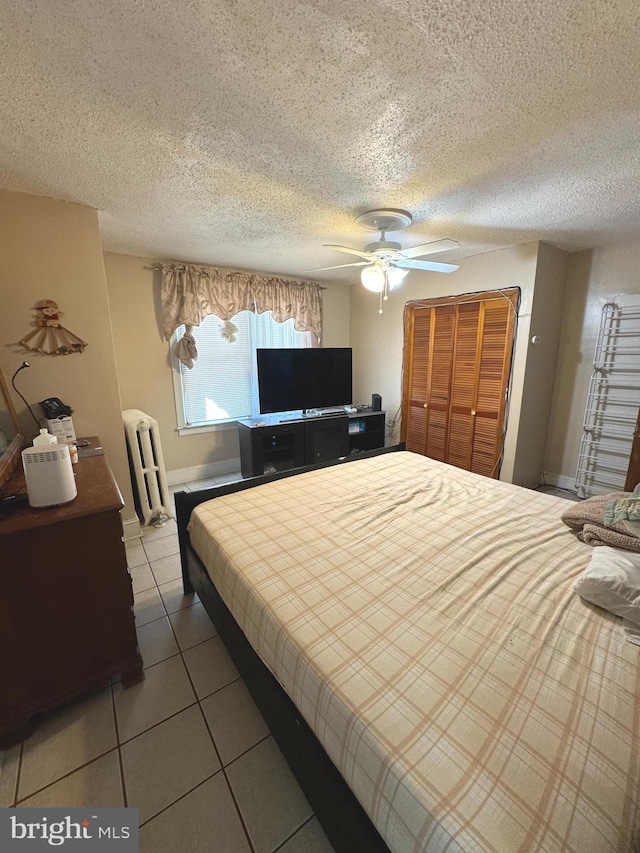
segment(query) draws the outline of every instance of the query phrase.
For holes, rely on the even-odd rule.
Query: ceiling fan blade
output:
[[[328,270],[346,267],[354,267],[367,266],[372,262],[366,261],[359,261],[361,262],[356,262],[331,266],[327,267],[303,270],[303,272],[311,272]]]
[[[399,260],[393,261],[393,265],[405,269],[416,269],[443,272],[446,273],[452,272],[458,269],[460,265],[406,259],[408,260]]]
[[[434,253],[448,250],[458,248],[460,244],[457,241],[446,239],[420,245],[415,247],[401,250],[400,254],[407,258],[414,258],[423,256]]]
[[[365,252],[346,247],[340,245],[324,244],[324,247],[331,248],[341,251],[356,255],[363,258],[367,260],[371,260],[370,253]]]

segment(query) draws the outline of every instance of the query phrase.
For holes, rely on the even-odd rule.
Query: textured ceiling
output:
[[[110,3],[103,0],[0,0],[0,187],[75,201],[98,208],[104,245],[110,251],[296,275],[309,268],[348,261],[321,244],[343,243],[360,249],[373,238],[353,222],[355,215],[372,207],[400,207],[412,211],[415,223],[398,238],[405,247],[448,236],[463,244],[456,258],[541,238],[569,251],[640,237],[640,5],[632,0],[551,0],[464,2],[457,0],[317,0],[275,3],[271,0],[144,0]],[[356,281],[358,270],[339,270],[313,277]]]

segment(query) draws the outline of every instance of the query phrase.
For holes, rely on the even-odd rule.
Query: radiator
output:
[[[166,479],[166,475],[157,421],[138,409],[129,409],[122,412],[136,509],[144,525],[153,524],[160,527],[172,514],[170,508],[171,503]]]

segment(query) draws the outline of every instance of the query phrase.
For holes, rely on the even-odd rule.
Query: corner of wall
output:
[[[638,272],[640,265],[640,240],[634,239],[626,242],[572,253],[569,260],[565,309],[562,321],[562,336],[558,360],[544,464],[545,470],[554,472],[556,476],[573,480],[575,476],[579,453],[588,388],[593,368],[593,358],[604,305],[617,295],[639,293]]]
[[[552,397],[561,336],[569,256],[567,252],[541,241],[538,245],[538,252],[531,305],[531,316],[527,333],[525,366],[522,387],[523,391],[517,435],[512,481],[527,487],[535,486],[542,480],[547,432],[549,427]]]
[[[64,324],[89,344],[81,354],[54,356],[34,353],[31,368],[23,377],[21,391],[32,402],[56,395],[74,408],[74,425],[78,436],[99,435],[107,453],[109,462],[126,501],[125,518],[134,512],[123,432],[113,343],[97,213],[94,208],[54,199],[19,193],[0,192],[0,232],[12,237],[3,244],[3,263],[0,272],[0,291],[4,297],[0,321],[0,343],[11,344],[28,331],[33,319],[33,305],[39,298],[55,299],[64,315]],[[0,364],[10,376],[26,354],[15,347],[9,352],[3,345],[0,349]],[[32,435],[31,423],[26,435]]]

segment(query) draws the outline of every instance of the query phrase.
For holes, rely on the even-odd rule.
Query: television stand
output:
[[[280,420],[277,415],[266,415],[262,418],[238,421],[241,466],[242,477],[247,478],[331,460],[366,450],[371,450],[384,447],[385,431],[385,411],[347,414],[343,409],[338,409],[339,414],[327,414]]]

